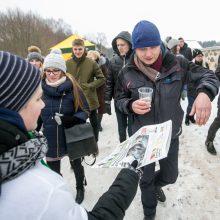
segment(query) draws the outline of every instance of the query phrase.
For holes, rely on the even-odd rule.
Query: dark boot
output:
[[[185,125],[188,126],[189,126],[190,122],[189,123],[190,118],[189,120],[189,115],[186,115],[185,121]]]
[[[194,115],[190,116],[188,116],[190,121],[191,121],[191,123],[195,124],[196,120],[195,122]]]
[[[209,141],[208,138],[205,143],[206,147],[207,147],[207,151],[211,154],[213,155],[217,155],[217,153],[214,146],[213,141]]]
[[[163,202],[167,201],[166,200],[166,197],[161,187],[157,186],[156,188],[155,186],[155,193],[158,201]]]
[[[75,175],[76,183],[76,188],[77,192],[75,201],[79,204],[84,200],[84,191],[85,193],[84,185],[88,185],[87,184],[84,173],[84,168],[81,163],[81,158],[71,161],[70,162],[71,166],[73,169]]]
[[[103,114],[98,114],[98,119],[99,127],[99,131],[102,131],[103,129],[101,125],[102,117],[103,119]]]
[[[154,215],[146,216],[145,216],[143,220],[155,220],[155,218],[156,214],[152,214]]]
[[[83,189],[77,189],[76,199],[75,197],[75,199],[76,203],[81,204],[84,199],[84,191],[85,191],[83,186]]]

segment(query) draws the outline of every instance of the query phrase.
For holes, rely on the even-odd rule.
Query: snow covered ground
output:
[[[180,138],[179,165],[179,176],[176,183],[163,188],[167,198],[166,203],[158,203],[156,219],[161,220],[216,220],[220,219],[220,136],[218,131],[215,141],[215,144],[218,154],[217,156],[213,156],[208,153],[204,144],[209,126],[212,122],[216,115],[217,109],[217,97],[212,104],[212,114],[207,124],[200,127],[196,125],[185,126],[183,123],[183,132]],[[109,187],[119,171],[118,169],[95,169],[88,166],[84,165],[88,185],[86,186],[85,199],[82,204],[87,210],[91,210],[98,199]],[[102,125],[104,130],[100,133],[99,144],[100,153],[97,159],[99,161],[113,151],[114,147],[119,143],[118,138],[116,117],[112,106],[113,115],[110,116],[106,114],[104,115]],[[140,189],[138,191],[130,207],[126,212],[125,220],[143,220],[143,209],[142,209]],[[70,166],[67,158],[64,158],[62,162],[62,172],[64,177],[71,187],[74,198],[75,196],[75,182],[74,173],[70,170]],[[183,110],[185,110],[187,105],[187,101],[182,101]],[[91,158],[87,158],[88,162]]]

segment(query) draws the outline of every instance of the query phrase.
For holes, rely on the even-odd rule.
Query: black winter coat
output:
[[[181,54],[187,59],[190,61],[192,61],[193,58],[191,49],[188,47],[187,43],[184,43],[184,45],[181,49],[180,47],[180,54]]]
[[[41,115],[43,122],[43,132],[47,139],[48,143],[48,148],[47,157],[58,158],[56,157],[61,157],[67,154],[66,142],[65,137],[64,129],[63,125],[58,125],[54,119],[55,113],[58,113],[69,116],[74,116],[79,118],[85,122],[88,117],[88,114],[80,109],[75,113],[74,106],[74,99],[73,95],[72,84],[68,78],[65,82],[57,87],[52,87],[46,84],[45,80],[42,81],[43,95],[42,99],[45,103],[45,107],[46,108],[42,109]],[[88,106],[85,97],[81,92],[82,101],[83,99],[84,106]]]
[[[108,76],[106,81],[105,100],[107,101],[111,101],[112,98],[115,98],[116,85],[118,77],[118,75],[122,68],[128,63],[132,53],[132,49],[131,38],[129,33],[125,31],[124,31],[120,33],[113,39],[112,43],[112,47],[115,53],[115,54],[111,60],[109,61],[108,68]],[[116,41],[118,38],[122,39],[128,42],[130,48],[126,56],[120,56],[119,52],[117,48]]]
[[[160,123],[164,122],[168,120],[172,120],[172,138],[174,138],[181,134],[181,126],[184,113],[181,107],[180,102],[181,94],[183,86],[188,79],[193,80],[197,82],[197,92],[204,92],[209,96],[212,101],[217,94],[219,86],[218,81],[213,72],[209,70],[194,64],[193,62],[190,62],[184,58],[175,57],[172,53],[164,51],[163,54],[163,61],[159,76],[155,83],[152,81],[138,69],[134,64],[133,59],[131,61],[125,68],[123,68],[118,78],[118,81],[116,97],[116,106],[123,112],[128,114],[133,113],[131,109],[131,103],[135,100],[139,99],[138,88],[145,86],[153,88],[153,97],[151,105],[151,111],[143,115],[132,114],[132,132],[134,133],[143,126]]]

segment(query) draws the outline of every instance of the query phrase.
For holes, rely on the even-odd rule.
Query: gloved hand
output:
[[[64,115],[59,113],[55,113],[55,116],[54,117],[58,125],[63,125],[65,128],[69,128],[77,124],[83,123],[84,121],[82,119],[75,117],[72,115]]]
[[[185,99],[187,95],[187,90],[184,89],[181,94],[181,99],[184,100],[185,100]]]
[[[54,118],[58,125],[61,125],[62,123],[61,116],[63,116],[63,114],[57,113],[56,112]]]
[[[142,177],[143,173],[142,169],[141,168],[137,169],[136,170],[138,163],[138,161],[131,156],[132,157],[127,158],[129,159],[124,162],[122,162],[122,166],[124,167],[132,170],[138,174],[140,178]],[[133,162],[129,162],[129,160],[131,161]]]
[[[105,101],[105,110],[107,114],[111,115],[111,102],[109,101]]]

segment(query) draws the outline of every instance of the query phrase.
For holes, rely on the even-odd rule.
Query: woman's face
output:
[[[42,96],[42,90],[41,86],[39,86],[31,98],[19,112],[23,120],[27,130],[30,131],[36,129],[37,125],[37,121],[40,115],[41,111],[45,106],[45,105],[41,98]]]
[[[33,60],[28,61],[37,68],[40,69],[42,65],[41,61],[36,59],[31,59]]]
[[[54,68],[48,68],[44,70],[46,77],[46,78],[49,82],[53,83],[59,80],[62,76],[62,71],[58,69]]]

